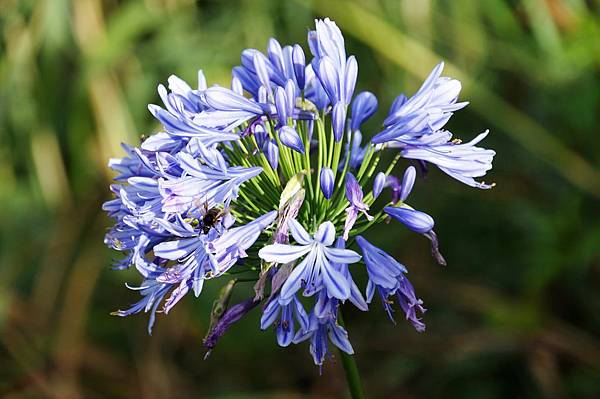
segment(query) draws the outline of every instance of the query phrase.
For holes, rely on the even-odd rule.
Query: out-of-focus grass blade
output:
[[[595,196],[600,197],[600,172],[579,155],[568,148],[537,122],[527,115],[511,105],[484,85],[476,81],[458,67],[446,62],[445,75],[454,77],[462,81],[466,95],[472,101],[470,107],[533,154],[545,161],[561,175],[573,184]],[[409,37],[390,24],[382,17],[353,2],[344,2],[333,0],[326,2],[302,3],[312,6],[320,13],[331,16],[342,26],[344,31],[369,45],[375,50],[412,74],[423,79],[427,76],[432,67],[443,58]]]

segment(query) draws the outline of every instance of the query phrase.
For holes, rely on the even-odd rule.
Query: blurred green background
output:
[[[259,332],[257,310],[233,327],[206,362],[201,344],[218,284],[209,284],[200,299],[185,298],[168,317],[159,316],[153,337],[146,336],[144,314],[123,319],[108,314],[137,300],[137,293],[125,289],[124,282],[137,283],[135,272],[110,272],[112,253],[101,243],[109,221],[99,208],[109,196],[107,158],[122,155],[119,145],[159,129],[145,105],[160,102],[155,87],[175,73],[195,86],[197,69],[202,68],[211,83],[229,84],[230,68],[238,63],[241,50],[250,46],[264,50],[269,37],[276,37],[283,43],[304,43],[314,17],[331,16],[345,33],[348,51],[359,58],[359,89],[374,90],[380,100],[379,122],[397,93],[412,94],[437,61],[447,61],[445,74],[463,80],[463,98],[472,104],[454,116],[448,128],[466,140],[487,128],[492,130],[484,146],[497,150],[494,168],[486,180],[498,183],[493,191],[480,191],[466,187],[433,169],[425,181],[419,181],[411,202],[434,216],[448,268],[433,264],[426,239],[399,228],[383,226],[369,236],[408,266],[413,283],[429,310],[425,316],[429,331],[419,335],[404,321],[392,326],[377,302],[368,314],[345,308],[346,320],[369,398],[599,398],[600,390],[600,0],[435,0],[326,1],[56,0],[0,0],[0,396],[4,398],[328,398],[347,397],[342,367],[336,357],[319,375],[305,345],[277,348],[272,331]],[[238,298],[248,296],[250,285],[236,292]],[[377,123],[370,123],[370,133],[376,133]]]

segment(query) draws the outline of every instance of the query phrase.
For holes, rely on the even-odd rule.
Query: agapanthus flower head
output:
[[[264,53],[257,49],[244,50],[228,87],[208,86],[202,71],[194,88],[175,76],[168,77],[168,87],[159,84],[158,93],[164,106],[150,105],[149,109],[162,125],[160,131],[143,141],[139,147],[124,146],[125,157],[108,161],[117,174],[110,188],[114,197],[102,206],[115,223],[104,238],[107,245],[125,255],[113,266],[117,270],[135,268],[142,282],[128,288],[139,291],[141,299],[115,315],[124,316],[142,312],[149,313],[149,332],[158,313],[169,314],[183,298],[203,296],[203,286],[228,279],[210,314],[210,327],[203,342],[210,353],[221,336],[253,309],[262,310],[260,329],[274,328],[279,346],[308,341],[314,362],[320,366],[331,354],[332,344],[346,354],[354,353],[347,330],[340,323],[342,308],[350,304],[365,312],[376,293],[393,321],[394,312],[401,312],[418,332],[426,328],[420,317],[426,311],[407,277],[408,268],[363,237],[373,225],[394,220],[431,241],[432,256],[441,264],[446,263],[440,252],[432,216],[416,208],[411,192],[419,179],[413,165],[397,171],[401,158],[433,164],[450,176],[472,187],[487,188],[492,186],[478,181],[491,167],[494,151],[476,147],[488,131],[463,144],[443,128],[452,114],[467,104],[457,101],[461,86],[457,80],[441,76],[443,64],[438,65],[413,97],[399,95],[372,141],[364,139],[364,123],[376,113],[378,100],[370,91],[353,96],[359,69],[356,57],[347,55],[343,34],[333,20],[323,19],[308,33],[308,53],[299,44],[283,45],[271,38]],[[244,291],[245,300],[229,306],[232,291]],[[361,269],[369,276],[366,286],[354,278]],[[383,165],[386,150],[396,155],[389,165]],[[394,251],[403,254],[406,249],[400,246]],[[396,222],[387,227],[396,230]]]

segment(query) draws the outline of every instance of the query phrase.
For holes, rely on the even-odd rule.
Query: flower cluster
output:
[[[316,29],[307,35],[312,60],[308,63],[301,45],[283,46],[274,38],[269,41],[266,54],[252,48],[242,52],[241,65],[234,68],[230,87],[208,86],[200,70],[196,89],[173,75],[168,80],[168,87],[157,87],[164,106],[150,105],[149,110],[160,121],[162,130],[144,140],[139,147],[124,146],[126,156],[108,163],[118,174],[111,189],[115,197],[103,205],[115,222],[105,239],[106,244],[126,256],[114,265],[116,270],[134,267],[143,278],[137,289],[142,298],[128,309],[115,312],[119,316],[148,312],[150,333],[158,312],[168,313],[185,295],[200,296],[204,284],[224,275],[232,279],[215,302],[204,344],[210,351],[228,328],[255,307],[262,309],[261,330],[274,326],[279,346],[308,340],[315,363],[321,365],[330,352],[330,342],[349,355],[354,352],[340,318],[340,305],[347,301],[365,312],[376,293],[391,319],[399,310],[418,332],[426,328],[420,316],[426,310],[407,277],[407,268],[361,235],[375,224],[393,219],[430,240],[433,255],[440,264],[446,263],[439,252],[433,217],[406,203],[417,178],[417,169],[410,165],[397,177],[396,167],[400,158],[411,159],[423,172],[430,163],[461,182],[484,190],[492,186],[475,180],[490,170],[494,151],[475,146],[487,135],[487,131],[464,145],[443,128],[453,113],[467,104],[457,100],[461,86],[457,80],[441,76],[443,64],[437,65],[418,91],[410,98],[400,95],[392,105],[380,131],[364,144],[360,128],[378,109],[377,99],[371,92],[354,93],[359,68],[355,58],[346,54],[343,36],[333,20],[316,20]],[[256,283],[244,302],[228,305],[234,287],[250,281]],[[369,279],[364,291],[357,285],[350,270],[365,269]],[[386,168],[377,169],[389,151],[396,155]]]

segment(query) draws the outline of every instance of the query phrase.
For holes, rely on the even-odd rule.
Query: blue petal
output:
[[[325,254],[330,261],[335,263],[348,264],[355,263],[361,260],[361,256],[354,251],[349,249],[339,248],[333,248],[329,247],[324,249]]]
[[[323,283],[329,296],[337,298],[341,300],[346,300],[350,295],[350,287],[345,277],[331,265],[322,252],[317,253],[317,265],[319,265],[322,273]]]
[[[315,256],[314,252],[309,252],[308,256],[299,264],[296,266],[283,285],[280,292],[280,296],[281,300],[285,303],[289,303],[289,302],[293,296],[300,288],[303,280],[306,281],[307,279],[306,277],[307,273],[314,263]]]
[[[290,219],[288,223],[289,228],[292,235],[297,243],[303,245],[308,245],[313,242],[313,239],[300,223],[295,219]]]
[[[263,114],[260,105],[236,93],[229,89],[221,87],[211,87],[204,92],[208,104],[212,107],[218,110],[229,111],[238,110],[251,112],[257,115]]]
[[[309,245],[297,246],[281,244],[274,244],[268,245],[260,249],[258,255],[261,258],[267,262],[275,262],[281,264],[289,263],[303,256],[311,250],[311,246]]]
[[[346,331],[343,327],[339,325],[334,323],[330,323],[329,334],[329,338],[333,344],[341,350],[350,355],[354,354],[354,351],[350,342],[348,338],[348,335]]]
[[[331,246],[335,239],[335,228],[332,222],[326,221],[320,225],[317,231],[314,236],[315,241],[319,242],[325,246]]]
[[[188,239],[185,239],[173,241],[169,241],[158,244],[154,246],[154,254],[159,257],[164,259],[175,260],[180,259],[188,255],[197,249],[201,245],[201,241],[197,238],[192,238]]]
[[[273,299],[267,306],[264,310],[260,322],[260,329],[264,330],[274,323],[277,318],[279,314],[280,306],[277,299]]]
[[[298,44],[294,44],[292,56],[294,67],[294,72],[298,86],[299,86],[300,90],[304,90],[305,80],[305,56],[303,50]]]

